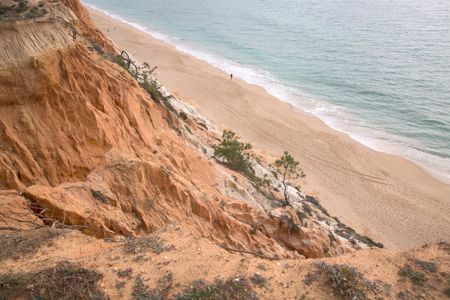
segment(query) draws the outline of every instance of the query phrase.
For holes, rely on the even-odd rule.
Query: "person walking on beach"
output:
[[[230,77],[230,79],[233,80],[233,74],[231,72]]]

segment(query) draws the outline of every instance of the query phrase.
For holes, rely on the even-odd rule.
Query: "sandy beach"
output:
[[[230,129],[238,133],[244,141],[248,141],[268,159],[274,159],[287,149],[299,161],[306,175],[301,183],[304,190],[310,194],[316,196],[330,213],[359,232],[383,243],[389,249],[407,249],[435,241],[450,241],[450,185],[435,179],[414,163],[400,157],[375,151],[353,140],[347,135],[331,129],[320,120],[268,94],[263,88],[249,84],[237,78],[231,80],[228,74],[190,55],[180,52],[173,46],[90,8],[91,16],[99,28],[114,41],[118,47],[136,55],[136,59],[158,66],[157,75],[159,81],[181,99],[193,105],[219,129]]]

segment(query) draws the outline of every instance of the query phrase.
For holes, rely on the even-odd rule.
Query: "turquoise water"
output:
[[[355,139],[375,149],[404,156],[414,160],[435,173],[450,178],[450,1],[444,0],[280,0],[276,1],[258,0],[184,0],[86,0],[85,2],[175,45],[181,50],[190,53],[251,83],[259,84],[276,96],[318,116],[331,126],[347,133]]]

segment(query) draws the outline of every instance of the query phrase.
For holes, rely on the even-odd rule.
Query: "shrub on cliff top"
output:
[[[406,265],[400,269],[398,274],[402,277],[407,278],[414,284],[416,285],[423,286],[428,280],[428,279],[424,273],[415,270],[408,265]]]
[[[3,5],[4,4],[0,4],[0,17],[8,11],[9,9],[8,7]]]
[[[125,61],[122,57],[121,55],[114,55],[116,56],[112,57],[112,61],[114,62],[123,68],[128,71],[128,67],[126,62]]]
[[[346,299],[366,299],[365,291],[362,284],[362,276],[360,272],[355,268],[350,266],[344,265],[338,265],[334,266],[330,266],[327,271],[328,279],[335,293],[336,294],[341,296]]]
[[[431,261],[426,261],[418,259],[415,260],[416,265],[420,267],[422,269],[428,272],[435,273],[438,271],[438,267],[437,264]]]
[[[109,299],[98,286],[98,282],[104,276],[96,271],[86,269],[74,264],[66,262],[62,262],[54,267],[40,271],[31,273],[5,274],[0,274],[0,299],[100,299]]]
[[[25,230],[12,233],[8,234],[0,235],[0,243],[1,247],[0,256],[0,261],[8,259],[19,259],[29,255],[36,252],[40,248],[45,245],[50,245],[53,239],[61,235],[65,234],[66,231],[57,229],[46,228],[42,228],[33,230]]]
[[[182,294],[177,295],[174,299],[181,300],[229,300],[239,300],[243,299],[250,300],[258,299],[253,290],[249,282],[246,278],[237,278],[233,279],[229,279],[225,281],[218,279],[213,283],[209,285],[200,280],[192,282],[191,287],[184,290]]]
[[[41,5],[30,7],[28,5],[28,0],[19,0],[21,1],[16,1],[17,3],[13,5],[9,6],[4,5],[0,3],[0,20],[13,20],[28,19],[32,19],[44,16],[49,12]]]
[[[151,251],[157,254],[167,251],[171,250],[175,247],[166,245],[157,238],[153,237],[144,236],[142,237],[131,237],[127,238],[126,242],[124,245],[124,252],[127,253],[136,254],[144,252]]]
[[[143,89],[146,90],[153,100],[159,103],[164,100],[164,96],[162,94],[159,90],[159,87],[156,81],[150,81],[146,80],[140,84]]]
[[[173,285],[173,273],[169,273],[158,280],[156,288],[152,289],[147,285],[145,284],[143,279],[141,275],[138,275],[135,280],[135,284],[132,291],[131,298],[133,300],[156,300],[167,299],[170,291]]]
[[[321,280],[321,278],[325,277],[325,283],[330,286],[335,296],[342,299],[355,300],[368,299],[367,293],[371,292],[375,292],[377,288],[378,284],[370,281],[365,278],[362,273],[358,271],[355,267],[343,264],[344,265],[330,265],[322,262],[317,264],[318,273],[308,273],[308,274],[304,281],[306,285],[311,285],[313,282]]]

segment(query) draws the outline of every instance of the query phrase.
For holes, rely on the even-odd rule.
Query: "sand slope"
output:
[[[436,180],[410,161],[394,156],[375,151],[356,142],[346,135],[331,129],[316,118],[302,112],[268,94],[265,90],[237,79],[230,81],[229,75],[198,59],[178,51],[172,46],[98,12],[90,10],[95,23],[121,48],[136,54],[137,59],[158,66],[158,77],[160,81],[185,101],[193,104],[203,114],[220,128],[229,128],[239,133],[244,139],[265,152],[267,156],[278,155],[285,149],[292,153],[300,162],[307,176],[303,183],[303,188],[308,192],[319,197],[326,208],[347,224],[392,248],[405,249],[438,240],[450,241],[450,186]]]

